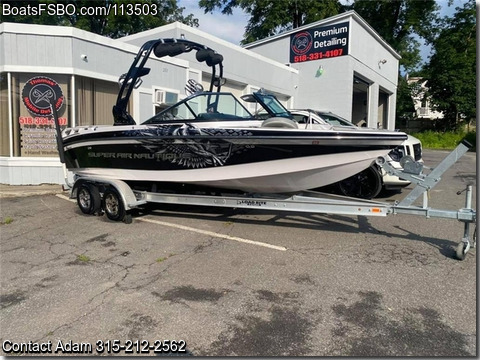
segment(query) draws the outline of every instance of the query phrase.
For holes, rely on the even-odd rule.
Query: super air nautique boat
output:
[[[148,182],[201,186],[258,193],[288,193],[321,187],[349,177],[369,167],[376,158],[386,155],[408,137],[405,133],[371,129],[327,127],[320,129],[305,129],[290,119],[290,114],[274,96],[258,92],[244,97],[245,101],[255,100],[263,106],[268,114],[265,120],[251,114],[243,104],[230,93],[220,91],[223,84],[223,57],[212,49],[203,45],[183,39],[159,39],[149,41],[142,46],[128,72],[123,78],[116,104],[113,108],[114,124],[110,126],[85,126],[65,129],[61,135],[60,155],[64,158],[67,169],[79,176],[93,176],[122,180],[129,183]],[[187,83],[186,92],[189,96],[140,124],[135,121],[127,111],[128,101],[139,79],[151,71],[144,66],[152,52],[155,57],[174,56],[192,51],[196,52],[196,59],[207,64],[213,70],[209,90],[204,92],[201,85],[191,80]]]

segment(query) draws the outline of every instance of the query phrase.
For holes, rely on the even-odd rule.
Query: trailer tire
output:
[[[81,184],[77,190],[77,203],[82,213],[90,215],[100,210],[102,204],[100,194],[98,188],[92,184],[85,183]]]
[[[127,213],[125,216],[124,220],[125,224],[131,224],[133,222],[132,215],[133,214]]]
[[[123,221],[126,215],[125,206],[121,197],[117,190],[112,187],[110,187],[105,190],[103,198],[103,208],[107,217],[113,221]]]

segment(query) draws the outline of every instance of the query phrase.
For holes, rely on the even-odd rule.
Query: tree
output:
[[[415,119],[416,115],[415,108],[412,96],[418,91],[418,84],[408,84],[407,79],[402,76],[398,76],[398,83],[396,105],[396,127],[408,128],[408,122]]]
[[[370,25],[378,32],[380,36],[399,53],[402,57],[400,64],[406,72],[410,72],[416,69],[421,62],[420,51],[420,38],[431,42],[436,32],[436,23],[438,19],[437,11],[439,8],[434,0],[398,0],[394,1],[384,0],[373,1],[369,0],[355,0],[352,6],[349,8],[354,10]]]
[[[427,79],[428,95],[436,110],[442,111],[444,115],[443,126],[444,130],[454,129],[458,125],[458,121],[463,118],[467,120],[474,119],[476,115],[476,10],[474,1],[468,1],[460,8],[456,8],[456,13],[450,18],[445,18],[442,22],[443,26],[437,37],[432,41],[433,53],[428,64],[425,69]]]
[[[12,1],[1,1],[11,8],[26,10],[15,14],[1,13],[0,22],[30,23],[35,24],[71,26],[112,38],[117,38],[157,27],[173,22],[178,21],[193,27],[198,27],[198,19],[194,18],[192,14],[185,16],[183,14],[184,7],[178,7],[177,0],[138,0],[134,1],[112,0],[90,1],[86,0],[66,1],[42,1],[38,2]],[[96,13],[92,14],[81,14],[80,8],[88,9]],[[38,13],[38,3],[43,3],[46,7],[42,12]],[[35,14],[33,10],[27,12],[27,6],[37,9]],[[57,11],[62,8],[66,11]],[[107,9],[111,9],[107,15]]]
[[[250,15],[242,43],[243,44],[249,43],[288,30],[335,15],[344,10],[339,0],[199,0],[199,7],[204,9],[205,13],[212,12],[216,9],[220,9],[223,14],[232,14],[233,8],[238,7]]]

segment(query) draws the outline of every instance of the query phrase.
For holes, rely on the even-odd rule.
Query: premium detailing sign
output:
[[[348,54],[348,46],[349,22],[339,24],[331,25],[317,28],[304,30],[291,35],[290,48],[290,63],[297,63],[334,57],[342,56]]]

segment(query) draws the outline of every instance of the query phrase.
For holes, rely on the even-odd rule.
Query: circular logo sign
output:
[[[64,97],[61,89],[58,83],[52,79],[44,76],[38,76],[32,78],[27,81],[22,91],[22,99],[25,106],[32,115],[41,116],[47,116],[51,115],[50,103],[54,105],[57,111],[61,108],[64,102]]]
[[[302,55],[306,53],[311,49],[313,41],[311,34],[307,32],[303,32],[296,34],[293,38],[291,44],[291,48],[293,52],[297,55]]]

